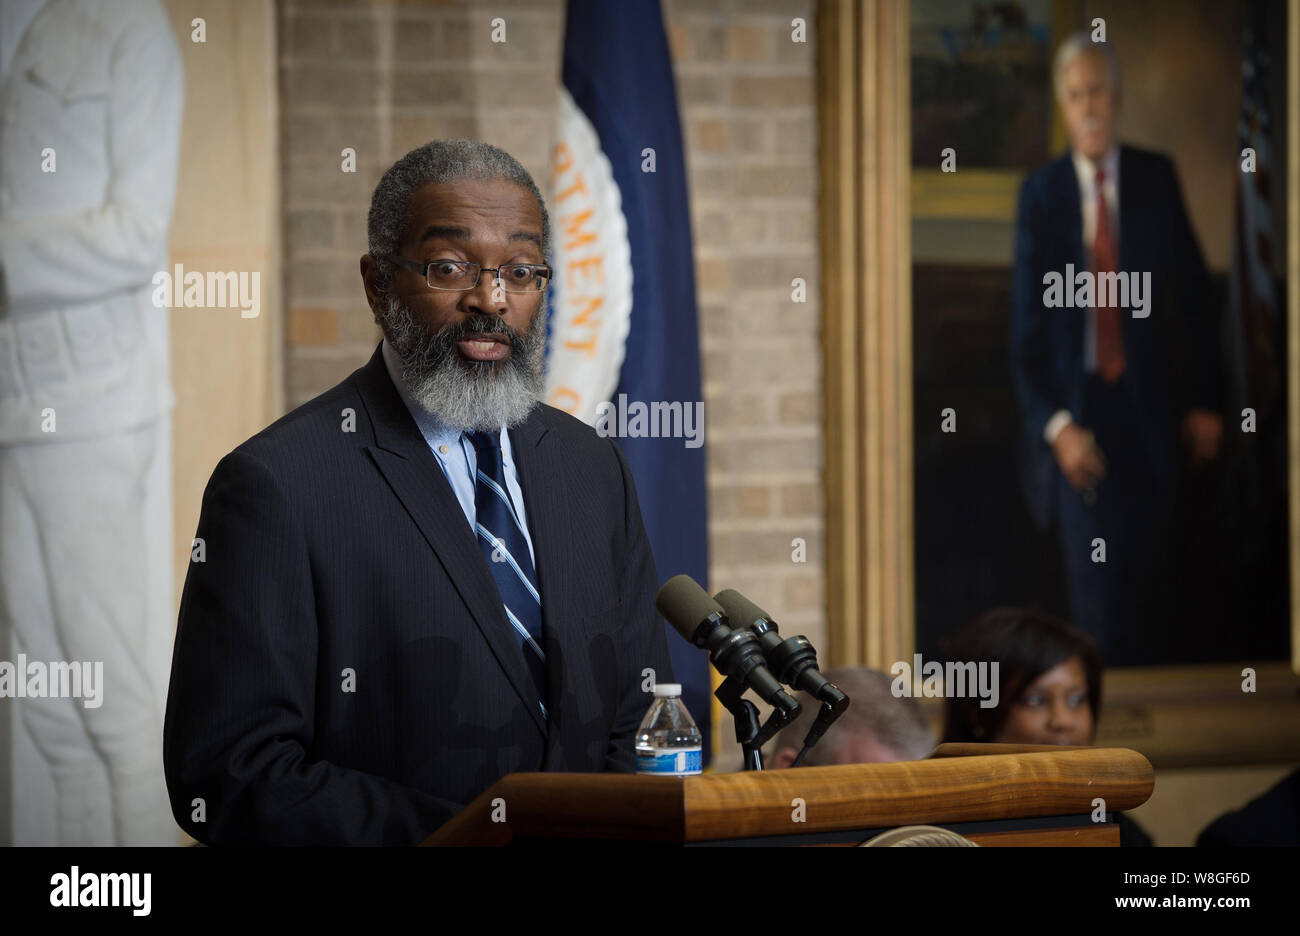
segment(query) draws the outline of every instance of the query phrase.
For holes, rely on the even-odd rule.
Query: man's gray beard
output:
[[[409,307],[393,296],[380,319],[381,328],[402,363],[401,378],[411,398],[451,429],[462,431],[488,431],[521,424],[544,395],[543,358],[546,342],[547,301],[544,295],[529,332],[523,336],[510,330],[498,315],[478,315],[458,325],[445,326],[433,335],[413,316]],[[512,353],[500,362],[471,362],[462,357],[455,344],[461,339],[486,332],[507,336]]]

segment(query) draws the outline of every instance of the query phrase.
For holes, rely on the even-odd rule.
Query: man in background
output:
[[[823,675],[849,696],[852,703],[800,762],[800,766],[815,766],[919,760],[928,757],[935,747],[933,731],[918,702],[912,697],[895,697],[891,691],[892,677],[864,666],[824,670]],[[790,767],[803,747],[804,740],[820,708],[820,703],[800,692],[801,713],[795,721],[784,727],[775,740],[770,763],[773,768]]]
[[[1222,435],[1220,363],[1205,266],[1183,203],[1176,172],[1168,157],[1115,142],[1114,121],[1119,99],[1119,70],[1109,46],[1080,33],[1063,42],[1054,64],[1056,92],[1070,138],[1070,150],[1026,179],[1020,197],[1013,290],[1011,357],[1022,420],[1022,468],[1032,515],[1043,530],[1055,523],[1063,550],[1074,624],[1094,638],[1107,665],[1155,662],[1162,644],[1175,638],[1171,625],[1168,552],[1177,478],[1177,445],[1180,435],[1194,464],[1216,458]],[[1082,277],[1097,284],[1122,275],[1129,287],[1127,307],[1096,289],[1083,309],[1050,294],[1048,279],[1055,274],[1069,292]]]

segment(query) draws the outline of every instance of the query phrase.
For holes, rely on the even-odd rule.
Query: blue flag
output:
[[[683,149],[670,56],[658,0],[569,0],[551,194],[554,251],[547,384],[547,401],[615,437],[630,465],[661,583],[676,574],[687,574],[708,587],[706,466],[692,243]],[[711,686],[707,657],[665,624],[676,681],[683,685],[683,699],[706,738],[704,754],[709,757]]]

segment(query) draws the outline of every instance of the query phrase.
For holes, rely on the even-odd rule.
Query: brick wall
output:
[[[484,138],[510,151],[540,180],[547,165],[549,121],[543,109],[551,105],[561,29],[555,3],[510,3],[491,13],[507,17],[508,43],[489,42],[489,15],[472,11],[470,3],[305,2],[287,0],[280,5],[286,284],[286,399],[291,408],[323,391],[366,361],[381,336],[363,297],[357,260],[366,249],[366,217],[370,196],[384,170],[409,149],[439,137]],[[348,146],[356,151],[356,172],[343,172],[341,152]],[[509,101],[517,111],[504,120],[494,101]],[[491,125],[510,132],[489,134]]]
[[[786,630],[802,632],[825,648],[820,323],[817,238],[815,3],[810,0],[665,0],[664,13],[676,73],[691,191],[709,456],[711,588],[736,587],[773,612]],[[328,388],[366,360],[380,336],[363,298],[357,264],[366,247],[365,216],[371,191],[385,168],[413,146],[441,136],[484,139],[514,154],[546,192],[564,8],[562,0],[504,0],[485,9],[466,2],[284,2],[280,5],[286,282],[286,400],[293,407]],[[506,18],[507,43],[490,42],[490,18]],[[807,43],[790,40],[793,17],[807,21]],[[356,149],[357,172],[341,172],[342,148]],[[793,303],[791,280],[806,280],[807,302]],[[739,763],[727,724],[723,763]],[[794,539],[805,540],[807,562],[793,562]]]

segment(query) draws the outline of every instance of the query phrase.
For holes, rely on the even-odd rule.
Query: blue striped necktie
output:
[[[518,635],[525,661],[536,687],[542,714],[546,715],[547,684],[544,653],[542,649],[542,621],[540,595],[526,537],[507,493],[499,434],[486,432],[465,433],[477,452],[477,469],[475,481],[476,536],[498,587],[507,619]]]

